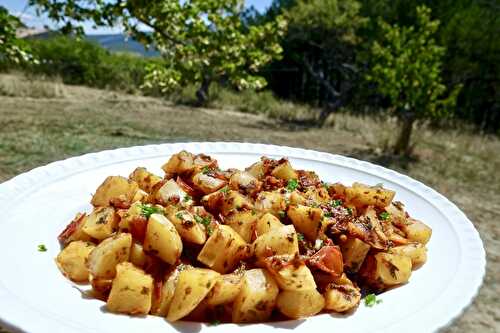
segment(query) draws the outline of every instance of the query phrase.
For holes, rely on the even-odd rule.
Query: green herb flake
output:
[[[324,218],[325,217],[329,218],[333,216],[334,215],[330,212],[325,212],[324,214]]]
[[[304,235],[301,233],[297,233],[297,237],[299,241],[303,241],[304,239]]]
[[[390,213],[386,212],[382,212],[379,216],[380,219],[383,220],[388,220],[390,217]]]
[[[192,198],[190,195],[186,195],[183,200],[185,202],[187,202],[193,199]]]
[[[207,174],[211,171],[209,167],[208,166],[204,166],[206,167],[203,167],[201,172],[204,174]]]
[[[212,326],[216,326],[220,324],[221,323],[220,320],[214,320],[210,322],[209,325]]]
[[[333,200],[330,205],[333,207],[337,207],[342,205],[342,200],[338,199],[337,200]]]
[[[163,210],[161,208],[148,204],[145,204],[141,205],[141,215],[142,215],[147,218],[149,218],[151,215],[156,213],[163,214]]]
[[[206,228],[208,236],[211,236],[213,232],[213,230],[211,226],[209,225],[208,224]]]
[[[288,182],[287,186],[287,190],[290,192],[296,190],[299,184],[297,179],[290,179]]]
[[[47,250],[46,246],[44,244],[40,244],[39,246],[38,244],[38,251],[41,252],[46,252]]]
[[[369,307],[373,307],[374,305],[382,303],[382,301],[381,299],[377,299],[376,295],[372,293],[365,296],[364,300],[365,304],[365,306]]]
[[[195,215],[194,217],[196,222],[203,225],[208,226],[211,224],[211,218],[209,216],[201,217],[199,215]]]
[[[285,218],[286,214],[286,212],[285,211],[281,211],[277,214],[281,217],[279,218]]]
[[[229,188],[227,186],[223,188],[219,191],[222,192],[223,194],[227,194],[229,192]]]
[[[348,207],[347,206],[347,211],[349,215],[353,215],[353,211],[352,208]]]
[[[176,213],[175,217],[180,220],[184,220],[183,214],[181,212],[177,212],[179,213]]]

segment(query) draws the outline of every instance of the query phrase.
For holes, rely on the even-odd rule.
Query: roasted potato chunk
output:
[[[406,256],[410,258],[412,263],[412,268],[416,268],[422,265],[426,262],[427,256],[427,250],[423,244],[419,243],[410,243],[410,244],[393,247],[389,250],[389,253]]]
[[[102,240],[111,236],[115,230],[118,223],[118,219],[116,215],[113,207],[97,207],[91,214],[86,217],[83,223],[82,230],[84,232],[95,239]]]
[[[270,257],[265,260],[265,266],[273,276],[282,290],[286,290],[299,291],[316,289],[316,284],[313,276],[309,268],[305,264],[304,262],[294,256],[286,255],[276,256]]]
[[[268,257],[276,255],[294,255],[299,253],[298,241],[297,234],[293,225],[288,225],[280,228],[272,229],[268,232],[258,237],[253,244],[254,254],[261,263]]]
[[[228,183],[224,180],[212,176],[201,172],[193,176],[192,181],[195,187],[199,190],[206,194],[212,193],[220,189]]]
[[[122,233],[106,239],[97,245],[89,254],[87,262],[87,267],[94,278],[101,279],[112,279],[116,274],[116,266],[122,262],[128,261],[130,256],[130,250],[132,243],[132,236],[128,233]]]
[[[410,277],[412,269],[412,262],[410,258],[406,256],[381,252],[374,255],[369,255],[366,259],[360,271],[361,276],[365,279],[366,283],[377,289],[382,290],[395,285],[406,283]]]
[[[271,192],[263,191],[258,194],[255,203],[255,209],[263,213],[270,213],[276,216],[279,216],[285,213],[286,207],[286,203],[284,195],[278,192]]]
[[[140,269],[128,262],[124,262],[117,265],[116,269],[117,273],[114,279],[107,303],[107,309],[112,312],[132,314],[148,314],[151,307],[151,303],[153,287],[153,278]]]
[[[360,268],[364,260],[370,249],[370,245],[356,238],[350,238],[340,244],[340,246],[344,262],[344,266],[348,269],[347,270],[353,273],[357,272]]]
[[[358,183],[353,183],[352,187],[347,187],[345,190],[346,199],[350,202],[357,206],[366,206],[370,205],[378,207],[383,208],[389,205],[392,201],[395,195],[395,192],[391,190],[385,189],[380,186],[368,186],[364,184]]]
[[[288,217],[290,218],[297,231],[303,234],[308,239],[314,241],[317,237],[318,233],[321,228],[321,223],[323,220],[323,211],[319,208],[310,207],[301,205],[296,206],[290,206],[287,212]]]
[[[287,160],[283,160],[283,163],[282,163],[275,167],[271,173],[271,175],[277,178],[283,179],[286,180],[295,179],[299,178],[297,173],[292,167],[289,161]]]
[[[257,221],[256,226],[256,235],[259,236],[264,234],[273,229],[278,229],[284,226],[277,217],[269,213],[266,213]]]
[[[99,206],[108,206],[113,199],[119,199],[125,202],[131,203],[133,198],[139,187],[136,182],[120,176],[108,176],[104,181],[97,189],[91,201],[91,204],[96,207]]]
[[[255,210],[243,210],[239,211],[235,210],[230,212],[224,219],[224,223],[229,226],[234,230],[247,242],[251,242],[253,235],[254,237],[255,229],[258,217],[256,214]]]
[[[64,275],[73,281],[79,282],[89,281],[89,273],[86,264],[87,259],[90,253],[95,247],[94,243],[83,241],[73,241],[57,255],[56,262],[58,267]]]
[[[164,317],[166,316],[169,310],[174,294],[178,280],[179,275],[180,271],[180,266],[176,266],[175,268],[170,270],[165,276],[164,280],[158,286],[154,286],[158,289],[153,294],[153,302],[151,312],[152,314]]]
[[[243,278],[242,274],[237,274],[233,273],[219,276],[218,280],[212,290],[210,291],[205,300],[208,306],[215,306],[223,304],[232,303],[236,297],[239,293],[241,289]]]
[[[252,269],[245,272],[241,289],[234,301],[233,306],[232,321],[236,323],[246,323],[264,321],[269,318],[276,303],[276,299],[278,295],[279,291],[278,287],[272,276],[265,269]]]
[[[86,216],[86,213],[78,213],[72,221],[68,225],[58,237],[59,242],[64,246],[74,241],[80,240],[81,241],[90,241],[91,237],[83,231],[83,227]]]
[[[286,316],[293,319],[297,319],[315,315],[321,311],[325,305],[325,301],[322,295],[315,289],[300,291],[290,291],[286,290],[281,292],[278,296],[276,305],[280,312]]]
[[[337,312],[345,312],[350,310],[355,307],[359,304],[361,298],[361,294],[359,289],[349,280],[343,275],[338,281],[331,283],[326,287],[323,295],[325,300],[325,310],[331,310]]]
[[[201,224],[197,222],[197,218],[198,220],[202,219],[201,217],[193,214],[186,210],[180,210],[174,206],[170,206],[166,208],[166,213],[169,220],[173,223],[181,238],[191,243],[198,244],[204,244],[207,238],[206,233],[205,227]]]
[[[184,207],[192,206],[193,202],[192,198],[179,186],[179,184],[172,179],[170,179],[167,181],[152,194],[153,201],[154,201],[164,206],[167,206],[173,204],[179,204]]]
[[[148,221],[143,248],[146,251],[155,254],[164,261],[169,264],[174,264],[180,256],[182,252],[183,246],[181,239],[174,225],[165,216],[158,214],[152,214]]]
[[[190,173],[194,170],[194,160],[195,156],[191,153],[184,151],[179,152],[179,153],[172,155],[167,163],[162,166],[162,168],[166,174],[170,175]]]
[[[129,179],[136,182],[141,190],[145,191],[147,193],[151,193],[155,185],[161,182],[162,178],[150,172],[146,168],[138,167],[130,174]]]

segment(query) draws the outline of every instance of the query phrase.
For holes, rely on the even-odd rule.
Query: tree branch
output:
[[[335,97],[339,97],[340,93],[332,86],[328,80],[324,79],[321,75],[314,71],[313,67],[312,66],[307,59],[305,55],[303,58],[303,62],[305,66],[305,67],[311,76],[312,76],[327,89],[330,94]]]

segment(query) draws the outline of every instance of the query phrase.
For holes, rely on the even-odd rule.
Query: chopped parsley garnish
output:
[[[182,213],[181,212],[177,212],[179,213],[176,213],[175,217],[180,220],[183,220],[184,218]]]
[[[371,293],[373,294],[370,294],[366,295],[364,300],[365,302],[365,306],[370,307],[372,307],[377,304],[379,304],[383,301],[381,299],[377,299],[375,294]]]
[[[220,320],[214,320],[210,322],[209,325],[211,326],[215,326],[220,324],[221,323]]]
[[[382,212],[379,216],[380,219],[383,220],[388,220],[390,217],[390,213],[386,212]]]
[[[332,208],[333,207],[337,207],[342,205],[342,200],[338,199],[337,200],[333,200],[331,203]]]
[[[202,172],[203,174],[207,174],[211,171],[209,167],[207,166],[206,166],[202,168]]]
[[[193,199],[192,198],[190,195],[186,195],[183,200],[185,202],[187,202]]]
[[[304,239],[304,235],[301,233],[297,233],[297,237],[299,241],[303,241]]]
[[[211,223],[211,218],[209,216],[201,217],[198,215],[194,215],[195,221],[200,224],[207,226],[209,226]]]
[[[39,246],[38,244],[38,251],[41,252],[46,252],[47,250],[46,246],[44,244],[40,244]]]
[[[251,212],[252,215],[256,215],[256,210],[254,209],[252,209]]]
[[[229,188],[227,186],[223,188],[219,191],[225,194],[227,194],[229,192]]]
[[[352,208],[348,207],[347,206],[347,211],[350,216],[351,214],[352,216],[353,212]]]
[[[277,214],[279,214],[280,218],[285,218],[286,214],[286,212],[285,211],[281,211]]]
[[[141,204],[141,215],[142,215],[147,218],[148,218],[153,214],[158,213],[162,214],[163,212],[163,210],[161,208],[147,204],[143,204],[142,206]]]
[[[325,212],[324,214],[324,218],[325,217],[329,218],[333,216],[334,215],[330,212]]]
[[[295,188],[296,190],[299,184],[297,179],[290,179],[288,182],[287,186],[287,190],[291,192],[295,190]]]
[[[208,236],[211,236],[213,232],[213,230],[211,226],[209,225],[207,225],[206,228]]]

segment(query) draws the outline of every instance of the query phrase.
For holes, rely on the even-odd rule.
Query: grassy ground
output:
[[[40,165],[67,157],[110,148],[164,142],[229,140],[268,143],[308,148],[352,156],[387,166],[407,174],[437,189],[463,209],[478,229],[486,247],[488,263],[485,282],[476,301],[446,332],[498,332],[500,328],[499,286],[500,268],[500,171],[500,142],[497,138],[477,136],[463,131],[438,131],[421,128],[414,133],[418,143],[415,161],[395,160],[383,154],[382,149],[394,135],[395,127],[390,121],[377,120],[338,114],[332,127],[320,129],[280,123],[262,116],[219,110],[203,110],[174,106],[158,99],[127,95],[44,82],[28,82],[16,76],[0,75],[0,182]]]

